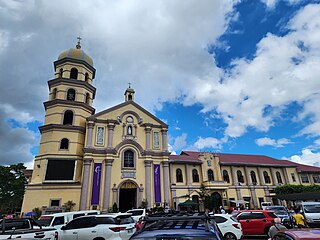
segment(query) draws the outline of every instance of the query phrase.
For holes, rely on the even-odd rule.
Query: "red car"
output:
[[[305,228],[307,229],[291,229],[278,232],[272,239],[275,240],[316,240],[320,239],[320,229],[309,229]]]
[[[241,210],[236,216],[236,217],[241,224],[243,232],[243,235],[268,235],[269,228],[273,225],[274,225],[274,218],[278,218],[277,217],[274,213],[274,211],[266,210]]]

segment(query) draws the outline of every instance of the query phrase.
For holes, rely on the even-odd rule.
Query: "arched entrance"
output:
[[[222,207],[222,200],[221,195],[217,192],[215,192],[211,194],[211,201],[212,207],[214,210],[218,210],[221,205]]]
[[[122,183],[120,187],[119,202],[119,211],[124,212],[133,208],[137,208],[137,187],[135,183],[131,181],[126,181]]]

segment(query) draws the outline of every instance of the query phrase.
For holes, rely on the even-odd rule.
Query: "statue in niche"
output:
[[[128,135],[132,135],[132,126],[128,126],[127,129],[127,133]]]

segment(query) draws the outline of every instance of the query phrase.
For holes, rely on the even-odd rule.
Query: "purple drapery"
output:
[[[161,190],[160,173],[160,165],[158,164],[154,164],[154,186],[155,202],[157,203],[161,203]]]
[[[99,204],[100,192],[101,174],[102,163],[95,163],[94,166],[93,180],[92,189],[91,205],[97,205]]]

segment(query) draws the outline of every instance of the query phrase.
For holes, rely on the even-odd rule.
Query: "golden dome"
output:
[[[90,66],[93,66],[93,62],[90,56],[89,56],[82,50],[81,49],[80,43],[78,41],[78,45],[77,43],[76,48],[72,48],[63,52],[59,55],[58,60],[60,60],[64,58],[69,58],[83,61],[87,62]]]

